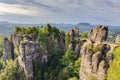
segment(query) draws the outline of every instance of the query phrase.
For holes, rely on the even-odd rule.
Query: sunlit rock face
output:
[[[39,47],[39,43],[27,40],[24,40],[24,41],[20,43],[19,50],[20,51],[19,62],[20,66],[24,68],[25,73],[26,77],[27,80],[31,80],[33,77],[33,61],[37,56],[36,57],[37,53],[36,55],[37,50]]]
[[[107,70],[109,65],[109,61],[106,61],[107,57],[107,55],[105,58],[105,54],[104,54],[99,50],[96,52],[95,52],[90,48],[89,47],[90,44],[89,43],[85,43],[82,47],[81,50],[81,54],[82,54],[81,58],[81,62],[80,75],[80,80],[90,80],[88,79],[92,76],[96,77],[97,80],[104,80],[104,79],[106,75]],[[95,46],[94,45],[94,44],[91,43],[91,45]]]
[[[89,39],[95,41],[106,41],[108,33],[108,27],[106,26],[98,26],[92,29],[91,30],[88,35]]]
[[[107,72],[107,70],[109,67],[109,62],[113,59],[112,52],[111,54],[108,50],[107,52],[103,50],[106,50],[102,48],[106,47],[106,44],[110,44],[106,42],[107,43],[103,43],[102,41],[106,41],[108,32],[108,27],[104,26],[99,26],[94,28],[90,31],[88,38],[88,41],[87,41],[82,45],[80,53],[81,53],[81,67],[79,73],[80,71],[79,77],[80,75],[80,79],[78,80],[88,80],[91,78],[89,77],[94,77],[98,80],[104,80]]]
[[[120,44],[120,35],[117,35],[116,40],[115,38],[115,43],[116,43]]]
[[[75,37],[79,37],[79,28],[78,27],[74,27],[74,31]]]

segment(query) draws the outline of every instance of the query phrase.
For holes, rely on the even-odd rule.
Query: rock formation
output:
[[[105,41],[107,38],[108,31],[108,27],[102,26],[98,26],[91,30],[88,37],[90,39],[86,39],[86,42],[84,42],[81,48],[81,52],[80,52],[82,56],[81,55],[81,60],[80,75],[79,74],[80,78],[79,80],[89,80],[89,78],[94,76],[96,79],[97,80],[104,80],[106,75],[107,70],[109,67],[109,63],[112,59],[113,60],[112,50],[117,46],[119,45],[115,43],[112,43]],[[111,47],[109,51],[105,51],[104,47],[105,48],[109,48],[106,46],[109,45]]]
[[[115,40],[115,44],[116,43],[120,44],[120,35],[118,35]]]
[[[63,50],[65,46],[65,34],[64,33],[60,33],[58,40],[58,44],[62,47]]]
[[[70,43],[73,43],[75,38],[74,30],[72,30],[74,29],[70,30]]]
[[[108,66],[108,62],[106,62],[106,58],[104,54],[99,50],[98,51],[94,51],[93,47],[96,45],[93,45],[93,43],[86,42],[82,47],[81,51],[82,55],[81,61],[80,76],[80,80],[88,80],[89,78],[89,77],[93,76],[97,78],[97,80],[104,80]]]
[[[68,47],[68,50],[73,50],[75,45],[74,44],[75,40],[77,40],[78,42],[79,38],[79,28],[78,27],[74,27],[74,29],[72,29],[69,31],[70,37],[70,43]]]
[[[76,58],[78,58],[80,54],[81,49],[81,45],[79,44],[77,44],[75,50],[75,52],[77,56]]]
[[[79,37],[79,28],[78,27],[74,27],[74,31],[75,37]]]
[[[92,29],[91,30],[88,35],[88,37],[90,40],[99,41],[105,41],[107,39],[108,31],[108,27],[106,26],[99,26],[97,27],[96,27]]]
[[[5,62],[8,58],[8,54],[10,50],[10,43],[8,38],[4,38],[4,54],[5,52],[4,57]]]
[[[19,62],[20,66],[24,68],[25,73],[26,77],[26,80],[32,80],[33,76],[33,61],[36,57],[37,53],[36,55],[36,52],[39,47],[39,43],[27,40],[24,40],[24,41],[20,43],[19,52],[20,50]]]
[[[11,59],[15,60],[14,59],[14,50],[13,39],[11,37],[10,41],[8,38],[4,38],[4,54],[5,52],[4,57],[5,62],[8,58],[8,55],[11,54]]]

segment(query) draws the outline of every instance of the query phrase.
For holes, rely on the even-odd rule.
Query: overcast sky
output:
[[[76,24],[80,22],[88,22],[92,24],[96,24],[113,25],[120,25],[120,0],[0,0],[0,21],[8,21],[22,23],[58,23],[71,23]]]

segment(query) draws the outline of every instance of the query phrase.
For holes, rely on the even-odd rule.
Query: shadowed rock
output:
[[[39,43],[35,42],[37,43],[27,40],[23,40],[25,41],[20,43],[19,52],[20,50],[19,62],[20,66],[24,68],[25,73],[26,77],[26,80],[31,80],[33,77],[33,59],[37,58],[36,57],[36,52],[39,47]]]
[[[58,39],[58,43],[61,47],[63,50],[65,46],[65,34],[63,33],[61,33]]]
[[[73,28],[71,31],[70,29],[70,43],[73,43],[75,39],[75,36]]]
[[[4,38],[4,53],[5,51],[4,58],[5,62],[8,58],[8,54],[10,50],[10,42],[8,38]]]
[[[80,54],[81,46],[80,44],[77,44],[75,50],[75,54],[76,52],[77,58],[78,58]]]

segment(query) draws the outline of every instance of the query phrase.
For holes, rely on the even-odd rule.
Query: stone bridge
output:
[[[84,42],[92,42],[103,45],[109,45],[111,49],[110,50],[109,52],[113,51],[114,48],[120,45],[117,43],[105,41],[93,41],[87,38],[82,38],[81,40]]]

